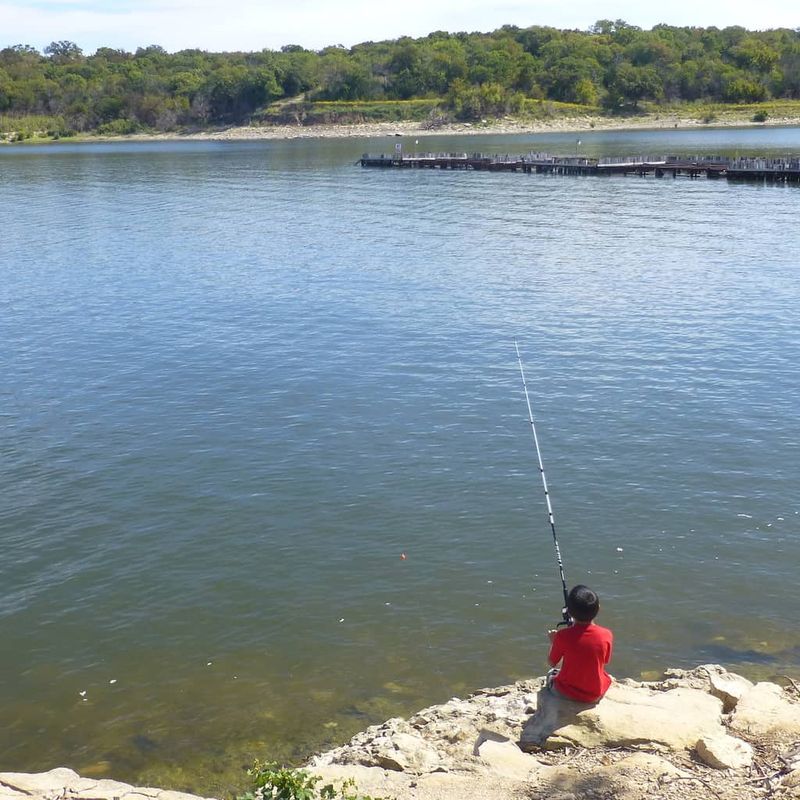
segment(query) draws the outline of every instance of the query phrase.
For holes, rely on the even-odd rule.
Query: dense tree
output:
[[[751,36],[741,40],[736,46],[732,48],[731,53],[738,66],[746,70],[751,70],[758,73],[768,73],[779,60],[779,53],[765,42]]]
[[[652,66],[636,66],[630,63],[621,63],[614,71],[608,82],[608,105],[613,108],[621,108],[627,106],[636,108],[640,100],[647,99],[659,100],[663,92],[663,83],[656,69]]]
[[[795,98],[800,97],[800,41],[792,44],[785,49],[781,57],[781,77],[779,93]]]
[[[347,51],[342,48],[327,48],[322,57],[319,96],[324,99],[333,100],[349,100],[368,99],[377,94],[377,82],[375,78],[365,67],[361,60],[349,57]]]
[[[11,78],[3,67],[0,67],[0,111],[4,111],[10,107],[11,103],[11,98],[13,90],[13,84]]]
[[[83,57],[83,51],[78,45],[71,41],[64,40],[56,42],[53,42],[44,48],[44,54],[52,59],[56,63],[63,64],[78,61]]]

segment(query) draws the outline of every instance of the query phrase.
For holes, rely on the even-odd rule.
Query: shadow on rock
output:
[[[566,726],[577,722],[579,713],[595,707],[598,703],[584,703],[571,700],[556,694],[545,686],[537,693],[537,705],[535,713],[527,720],[523,728],[519,743],[519,748],[525,752],[531,752],[542,749],[547,739],[556,731]]]

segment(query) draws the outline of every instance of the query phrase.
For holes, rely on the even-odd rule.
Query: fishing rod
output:
[[[522,380],[528,411],[528,416],[533,436],[546,502],[549,522],[553,539],[560,578],[562,585],[564,604],[562,611],[563,620],[559,625],[571,625],[572,621],[567,610],[568,594],[561,553],[557,537],[552,507],[536,430],[521,357],[516,338],[514,342]]]

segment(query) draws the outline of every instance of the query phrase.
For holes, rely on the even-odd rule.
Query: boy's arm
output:
[[[551,645],[548,657],[548,663],[550,667],[555,667],[563,656],[560,644],[557,635],[560,631],[554,630],[548,631],[548,635]]]
[[[607,647],[606,651],[604,665],[610,663],[612,657],[613,651],[613,634],[609,633],[609,639],[608,637]]]

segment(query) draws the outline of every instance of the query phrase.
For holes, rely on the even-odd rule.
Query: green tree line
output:
[[[244,122],[275,101],[301,96],[308,100],[365,101],[436,99],[445,111],[462,120],[517,111],[530,99],[562,101],[600,107],[610,113],[634,110],[644,101],[657,104],[690,101],[749,103],[778,98],[800,98],[800,30],[749,31],[741,27],[701,28],[658,25],[647,31],[622,21],[601,20],[585,31],[506,26],[491,33],[449,33],[438,31],[422,38],[363,43],[348,49],[336,46],[314,51],[290,44],[276,51],[213,53],[194,49],[170,54],[156,44],[129,52],[104,47],[87,56],[73,41],[53,42],[41,52],[24,44],[0,49],[0,114],[57,116],[69,131],[131,132],[142,128],[161,130]]]

